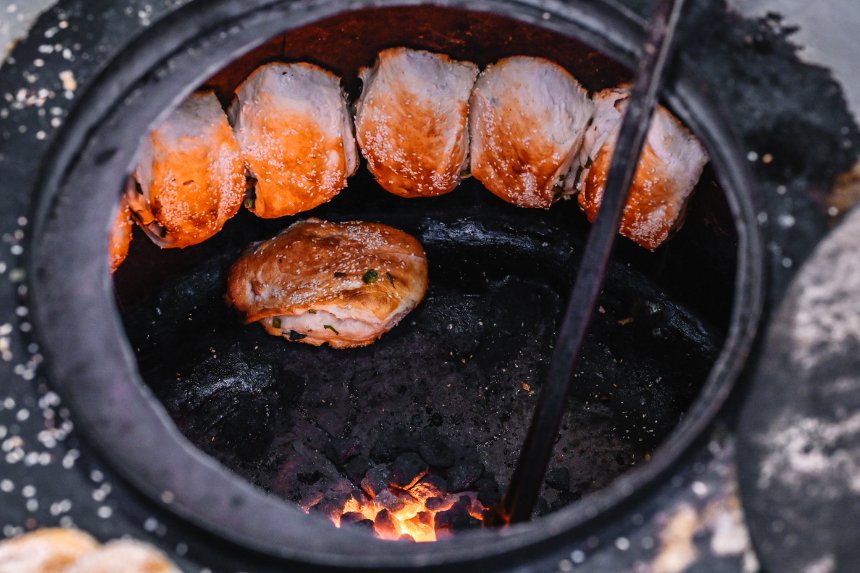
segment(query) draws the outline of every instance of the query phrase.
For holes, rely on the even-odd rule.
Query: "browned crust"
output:
[[[446,120],[439,117],[424,101],[404,91],[400,106],[389,105],[386,112],[390,116],[383,121],[366,120],[362,122],[358,137],[359,144],[368,163],[368,168],[382,187],[391,193],[408,198],[440,196],[452,192],[460,183],[460,162],[453,159],[463,156],[467,141],[459,140],[450,156],[440,160],[437,150],[448,138]],[[393,161],[385,152],[383,146],[370,143],[391,137],[391,146],[396,148],[403,160]],[[468,116],[468,104],[464,102],[457,106],[458,130],[465,130]]]
[[[552,157],[558,151],[553,143],[533,139],[534,125],[533,120],[520,114],[516,111],[503,107],[498,111],[487,109],[490,121],[484,124],[490,128],[481,130],[485,148],[498,151],[482,155],[481,161],[472,163],[472,175],[484,184],[489,191],[508,202],[523,208],[550,208],[557,198],[553,178],[559,164]],[[521,143],[527,140],[531,141],[528,146]]]
[[[122,197],[117,214],[111,232],[109,246],[109,255],[110,269],[111,273],[115,272],[125,259],[128,253],[133,234],[133,225],[130,208],[125,197]]]
[[[676,196],[678,192],[677,184],[667,177],[662,161],[658,158],[650,144],[646,143],[644,147],[625,208],[619,232],[639,245],[653,251],[665,240],[681,218],[684,205],[679,205]],[[598,152],[586,177],[578,199],[590,222],[595,221],[607,179],[613,146],[605,144]],[[647,225],[647,231],[643,229],[643,221],[662,207],[663,213],[661,218]]]
[[[256,106],[272,105],[271,112],[257,115],[254,109],[240,111],[242,115],[250,113],[254,116],[253,127],[257,140],[267,143],[242,149],[244,161],[255,177],[254,200],[247,205],[249,209],[260,218],[278,218],[297,214],[314,208],[331,200],[347,185],[347,162],[342,135],[339,131],[335,134],[327,133],[312,116],[293,113],[275,112],[279,106],[257,101]],[[340,82],[340,77],[328,70],[307,62],[299,62],[290,64],[325,74]],[[235,90],[235,94],[239,94],[245,85],[258,74],[264,73],[268,65],[264,64],[252,72]],[[337,163],[333,169],[328,163],[327,156],[331,150],[338,150]],[[264,99],[266,95],[261,93],[260,98]]]
[[[340,192],[347,184],[345,159],[342,139],[327,134],[314,119],[299,115],[278,114],[256,119],[262,122],[262,129],[266,135],[263,139],[273,141],[274,145],[267,147],[260,146],[254,150],[245,150],[245,160],[257,179],[254,205],[250,208],[260,218],[276,218],[295,214],[312,209],[330,200]],[[339,149],[337,168],[331,169],[326,158],[330,149]]]
[[[223,122],[219,122],[212,133],[203,138],[183,139],[184,146],[177,148],[156,128],[150,135],[153,151],[151,182],[148,199],[133,189],[127,193],[129,205],[139,224],[150,234],[153,227],[158,227],[160,236],[153,239],[163,248],[182,248],[198,244],[217,234],[226,222],[237,213],[242,203],[246,186],[245,169],[237,143],[225,115]],[[225,181],[222,172],[228,174]]]
[[[60,573],[83,557],[95,553],[99,548],[97,541],[84,532],[72,529],[48,528],[37,531],[0,543],[0,569],[7,563],[18,563],[24,561],[35,568],[22,569],[19,573]]]
[[[368,168],[382,187],[391,193],[408,198],[431,197],[449,193],[460,184],[462,161],[468,153],[469,137],[451,136],[452,130],[461,135],[468,130],[469,103],[467,99],[458,103],[454,112],[456,123],[452,129],[449,109],[444,116],[436,112],[438,105],[430,99],[414,93],[408,85],[403,85],[394,93],[382,94],[385,109],[377,109],[378,104],[372,97],[365,105],[365,112],[356,118],[356,135],[359,146],[368,163]],[[379,54],[379,66],[385,59],[398,56],[405,48],[387,50]],[[443,54],[432,54],[442,61],[451,64],[462,64]],[[457,141],[453,150],[440,157],[440,150],[446,150],[450,139]]]
[[[415,238],[399,230],[377,223],[358,222],[332,223],[313,218],[295,224],[276,237],[259,245],[241,257],[229,272],[227,301],[244,315],[247,324],[275,316],[299,316],[312,309],[337,307],[355,314],[369,314],[382,323],[394,319],[404,300],[421,301],[427,289],[427,264],[423,248]],[[313,344],[328,343],[336,347],[348,347],[369,344],[383,334],[385,329],[364,340],[342,340],[334,333],[302,341]],[[377,281],[368,284],[361,279],[371,269],[377,272]],[[280,331],[263,324],[271,334],[282,335]]]
[[[109,542],[96,552],[86,556],[62,573],[181,573],[179,569],[160,551],[151,545],[138,541],[122,539]]]
[[[523,108],[515,95],[517,87],[513,85],[497,99],[504,105],[480,105],[481,115],[471,124],[473,141],[479,137],[482,141],[480,157],[476,155],[474,144],[472,148],[471,172],[473,176],[495,195],[508,202],[523,208],[550,208],[559,199],[561,190],[557,186],[556,176],[561,162],[559,146],[550,138],[542,137],[540,126],[550,125],[553,120],[551,110],[538,108]],[[576,82],[566,69],[554,62],[543,58],[532,58],[541,65],[552,67],[565,76]],[[484,97],[479,87],[481,79],[473,90],[471,102],[472,114],[478,106],[478,98]],[[511,57],[498,61],[494,66],[506,66]],[[480,131],[476,137],[476,126]]]

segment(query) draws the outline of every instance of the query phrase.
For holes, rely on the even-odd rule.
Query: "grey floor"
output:
[[[31,22],[42,12],[56,2],[56,0],[0,0],[0,65],[17,40],[25,36]]]
[[[830,68],[835,76],[843,85],[849,106],[855,117],[860,117],[860,2],[856,0],[727,0],[728,4],[745,16],[756,17],[772,12],[783,15],[786,23],[800,27],[793,39],[802,48],[799,53],[804,60]]]

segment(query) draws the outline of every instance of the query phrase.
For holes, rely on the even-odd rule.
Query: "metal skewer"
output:
[[[614,241],[619,229],[622,215],[655,107],[657,92],[663,80],[677,23],[685,0],[660,0],[651,19],[648,38],[645,43],[618,136],[597,218],[590,232],[542,390],[532,420],[531,425],[506,494],[495,510],[496,518],[504,524],[528,520],[532,514],[566,407],[573,373],[601,288]]]

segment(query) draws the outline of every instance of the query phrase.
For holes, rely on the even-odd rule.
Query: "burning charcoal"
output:
[[[344,470],[347,476],[353,484],[359,484],[373,463],[366,457],[359,455],[349,460],[344,466]]]
[[[395,428],[388,431],[382,432],[377,441],[371,449],[370,455],[373,460],[379,463],[391,462],[401,454],[407,452],[414,451],[418,448],[415,440],[404,428]]]
[[[390,480],[390,472],[386,466],[376,466],[368,470],[364,478],[361,482],[361,488],[372,498],[376,497],[381,491],[388,491]]]
[[[418,523],[429,526],[433,524],[434,518],[432,511],[421,511],[412,519],[417,519]]]
[[[568,469],[564,467],[559,467],[548,470],[546,476],[545,481],[548,486],[559,491],[567,491],[570,486],[570,473]]]
[[[351,499],[356,501],[359,505],[363,506],[369,503],[370,499],[362,489],[358,488],[353,488],[349,495]]]
[[[408,453],[398,456],[390,466],[392,471],[391,480],[391,484],[404,489],[407,489],[415,484],[427,473],[428,469],[427,463],[419,456],[414,453]]]
[[[415,542],[415,540],[411,535],[403,533],[398,539],[400,541],[406,541]]]
[[[336,465],[341,466],[351,459],[359,454],[361,449],[361,445],[357,437],[351,437],[349,438],[336,438],[331,440],[325,447],[325,455]]]
[[[448,489],[452,492],[459,492],[468,490],[480,477],[483,471],[483,465],[476,463],[463,463],[454,466],[448,470],[447,477]]]
[[[446,501],[441,498],[437,497],[430,497],[425,502],[425,506],[428,510],[432,511],[436,511],[440,509],[446,505]]]
[[[311,507],[310,511],[322,514],[330,518],[334,517],[340,514],[346,499],[336,499],[332,496],[326,496],[317,504]]]
[[[474,485],[478,492],[478,499],[484,506],[488,507],[497,504],[501,499],[501,495],[499,486],[494,478],[482,477],[476,481]]]
[[[440,492],[448,492],[447,482],[444,478],[436,474],[427,474],[420,482],[431,486]]]
[[[374,499],[375,503],[391,512],[397,512],[405,506],[405,503],[389,489],[385,489],[378,494]]]
[[[378,536],[384,539],[395,539],[398,535],[397,528],[388,510],[382,509],[376,516],[374,523],[374,528]]]
[[[349,524],[352,527],[358,527],[373,531],[375,527],[374,521],[370,519],[362,519],[362,520]]]
[[[353,525],[365,520],[366,520],[364,514],[357,512],[346,512],[341,517],[341,525]],[[371,524],[373,523],[371,520]]]
[[[471,501],[467,496],[463,496],[460,500],[453,505],[450,509],[437,513],[435,519],[436,529],[451,532],[461,531],[461,530],[474,527],[479,525],[480,521],[471,516],[469,512]]]
[[[442,468],[447,468],[454,464],[454,455],[449,446],[440,437],[432,437],[423,440],[419,443],[418,452],[421,456],[430,466]]]

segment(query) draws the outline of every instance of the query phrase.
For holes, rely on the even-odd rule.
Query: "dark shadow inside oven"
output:
[[[244,210],[210,241],[184,250],[160,250],[137,230],[128,259],[114,276],[118,303],[143,378],[192,443],[256,485],[312,509],[329,496],[360,485],[367,472],[425,444],[443,444],[455,460],[437,472],[451,482],[450,468],[470,464],[482,468],[471,484],[489,502],[506,484],[524,439],[589,226],[575,201],[562,201],[547,211],[520,209],[502,202],[472,179],[442,198],[406,200],[384,192],[364,168],[332,202],[296,217],[263,221]],[[569,410],[550,467],[557,478],[544,487],[538,513],[555,510],[603,487],[630,468],[646,462],[692,405],[722,347],[732,309],[738,241],[730,208],[710,169],[706,169],[690,204],[684,227],[653,254],[621,238],[575,379]],[[244,325],[224,301],[227,269],[251,243],[272,237],[294,221],[313,216],[331,220],[365,220],[385,223],[415,235],[425,247],[430,265],[430,286],[424,303],[373,346],[348,350],[309,347],[268,336],[259,325]],[[562,64],[589,89],[596,90],[628,79],[620,65],[574,40],[528,24],[486,14],[418,7],[355,12],[290,32],[247,54],[209,81],[226,105],[232,88],[260,63],[275,59],[312,61],[341,74],[352,97],[360,89],[354,74],[384,47],[402,45],[442,52],[485,65],[509,54],[543,55]],[[347,460],[332,454],[332,444],[353,439],[358,447]]]

